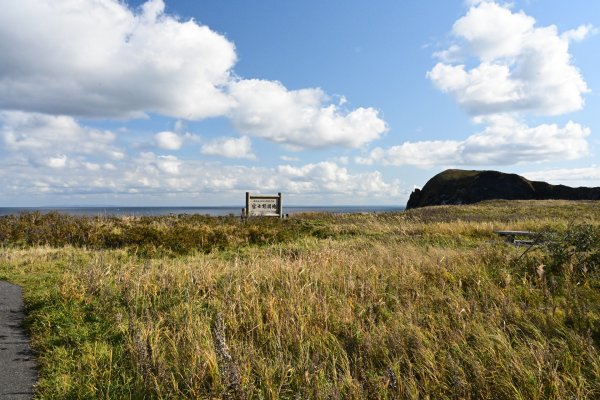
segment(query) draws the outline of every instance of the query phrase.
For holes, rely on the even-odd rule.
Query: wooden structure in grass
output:
[[[518,246],[528,245],[532,245],[538,243],[541,235],[537,232],[527,231],[520,231],[506,230],[504,231],[494,231],[497,235],[505,237],[508,242]]]
[[[283,218],[282,194],[280,192],[276,195],[251,195],[250,192],[246,192],[246,206],[242,211],[242,217],[246,218],[249,217],[276,217]]]

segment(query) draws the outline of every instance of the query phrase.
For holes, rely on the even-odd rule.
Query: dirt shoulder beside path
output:
[[[37,367],[34,355],[30,347],[28,338],[23,329],[23,323],[25,316],[21,287],[0,280],[0,400],[18,400],[31,399],[34,393],[33,386],[37,379]]]

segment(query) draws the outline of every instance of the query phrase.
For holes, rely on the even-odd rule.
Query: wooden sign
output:
[[[278,195],[252,195],[248,192],[246,192],[246,207],[243,211],[243,216],[247,217],[256,216],[272,216],[281,218],[283,217],[282,196],[280,192]]]

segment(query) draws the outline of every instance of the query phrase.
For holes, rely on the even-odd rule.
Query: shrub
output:
[[[155,217],[102,217],[74,216],[53,212],[48,213],[29,212],[0,217],[0,245],[22,247],[44,245],[54,247],[70,246],[94,249],[110,249],[127,248],[139,255],[153,256],[163,254],[189,254],[195,252],[209,253],[214,250],[224,250],[246,244],[263,245],[290,241],[306,235],[321,237],[321,232],[293,219],[286,220],[272,219],[254,219],[243,222],[234,216],[216,217],[196,215],[175,215]]]
[[[547,268],[547,272],[556,275],[564,275],[566,272],[573,273],[579,277],[584,278],[591,274],[597,274],[600,263],[600,228],[586,224],[584,225],[574,225],[570,226],[563,232],[554,232],[544,235],[544,246],[547,251],[547,255],[545,259],[545,264]]]

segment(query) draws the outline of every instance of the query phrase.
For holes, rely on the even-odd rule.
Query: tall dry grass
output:
[[[42,361],[42,377],[38,390],[41,398],[233,398],[256,399],[300,398],[515,399],[592,399],[600,397],[600,286],[594,256],[600,248],[600,236],[589,229],[590,246],[580,249],[561,237],[581,230],[571,223],[575,216],[530,215],[517,220],[494,219],[499,210],[491,211],[489,220],[464,218],[468,209],[460,209],[461,218],[445,217],[422,222],[427,212],[360,216],[313,215],[301,217],[297,223],[310,227],[304,236],[265,246],[254,245],[175,257],[140,258],[126,249],[101,251],[67,247],[2,248],[0,255],[0,275],[28,286],[29,325]],[[543,247],[527,251],[504,243],[493,234],[494,229],[554,229],[556,249]],[[598,226],[593,209],[586,214],[576,209],[582,227]],[[471,215],[480,215],[477,206],[471,206]],[[585,272],[575,267],[587,264]]]

